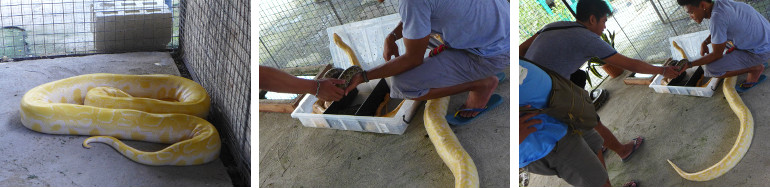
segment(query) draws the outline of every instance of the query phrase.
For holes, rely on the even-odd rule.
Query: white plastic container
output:
[[[703,57],[699,54],[701,44],[709,34],[709,30],[696,32],[678,36],[672,37],[668,40],[672,56],[672,59],[677,60],[683,59],[681,53],[675,48],[673,46],[672,42],[676,41],[679,46],[682,47],[688,60],[695,60]],[[664,86],[660,84],[664,76],[658,74],[653,80],[649,87],[653,89],[658,93],[665,93],[706,97],[711,97],[715,91],[718,84],[721,79],[719,78],[711,78],[705,87],[674,86]],[[695,69],[698,67],[693,67],[690,69]],[[712,50],[710,44],[709,46],[710,50]]]
[[[316,114],[312,113],[312,106],[318,99],[313,95],[305,95],[306,97],[302,99],[296,109],[292,112],[291,117],[299,119],[304,127],[325,128],[379,133],[396,134],[403,134],[420,103],[412,100],[406,100],[402,106],[394,117],[382,117],[360,116],[345,115],[323,114]]]
[[[677,86],[662,86],[661,83],[663,76],[657,75],[649,86],[649,87],[653,89],[658,93],[666,93],[683,95],[687,95],[705,97],[711,97],[715,91],[718,83],[721,80],[718,78],[711,78],[708,83],[705,87],[699,87]]]
[[[394,14],[368,20],[327,28],[327,31],[330,42],[330,49],[335,67],[344,68],[351,66],[351,63],[347,55],[333,42],[333,34],[337,33],[355,52],[362,67],[366,70],[373,68],[385,62],[382,56],[382,50],[384,39],[400,21],[398,14]],[[312,105],[318,100],[314,95],[305,95],[296,108],[291,114],[291,117],[299,119],[304,127],[325,128],[379,133],[396,134],[403,134],[415,112],[421,103],[413,100],[404,100],[404,103],[394,117],[382,117],[324,114],[314,114]],[[367,83],[361,84],[356,87],[360,92],[352,104],[361,103],[372,91],[380,79],[374,79]],[[403,43],[400,39],[397,43],[402,54],[405,52]],[[390,79],[386,78],[391,85]]]

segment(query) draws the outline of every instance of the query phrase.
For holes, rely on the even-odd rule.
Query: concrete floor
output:
[[[770,175],[767,167],[770,162],[770,158],[766,157],[770,152],[770,145],[762,142],[763,136],[770,133],[770,127],[766,126],[770,121],[770,106],[764,105],[764,100],[770,91],[770,85],[760,85],[741,96],[754,117],[755,129],[753,142],[744,158],[730,171],[714,180],[703,182],[694,182],[681,178],[665,160],[669,159],[687,172],[694,172],[702,170],[718,162],[731,148],[735,141],[740,123],[724,98],[721,82],[711,98],[656,93],[646,85],[625,85],[620,77],[606,80],[600,87],[610,91],[610,99],[598,112],[602,121],[623,144],[638,136],[645,136],[644,143],[628,162],[622,163],[619,156],[611,151],[607,151],[606,163],[612,186],[619,186],[631,180],[639,181],[641,186],[718,186],[722,187],[745,186],[767,186]],[[542,176],[531,173],[529,186],[571,186],[556,176]],[[745,80],[745,75],[738,78],[738,82]]]
[[[450,187],[454,186],[454,176],[437,154],[423,126],[424,103],[418,108],[414,117],[403,135],[393,135],[304,127],[299,120],[291,118],[289,114],[259,112],[259,187]],[[453,129],[462,145],[472,158],[478,170],[481,187],[510,187],[510,129],[510,81],[506,78],[494,92],[504,96],[504,103],[473,123]],[[467,99],[467,93],[451,97],[449,108],[450,114]],[[510,70],[505,70],[506,74],[510,75]]]
[[[36,132],[24,127],[20,122],[19,106],[22,96],[30,89],[41,84],[77,75],[93,73],[150,74],[158,73],[180,75],[170,54],[164,52],[141,52],[135,53],[99,55],[23,61],[19,62],[0,63],[0,96],[6,100],[0,100],[0,144],[0,159],[0,186],[233,186],[223,164],[219,159],[203,165],[181,167],[167,166],[159,167],[143,165],[129,160],[107,145],[97,144],[90,149],[81,148],[82,141],[88,136],[53,135]],[[133,141],[125,142],[140,149],[152,151],[160,149],[167,145]]]

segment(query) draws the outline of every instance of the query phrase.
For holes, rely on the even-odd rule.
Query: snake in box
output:
[[[210,98],[203,87],[191,80],[181,77],[169,75],[130,75],[98,73],[71,77],[40,85],[31,89],[23,96],[20,106],[21,121],[24,126],[35,131],[48,134],[93,135],[82,142],[83,147],[90,148],[89,143],[96,142],[108,144],[126,157],[138,163],[149,165],[194,165],[206,163],[215,160],[220,152],[221,142],[216,128],[204,119],[209,114]],[[124,139],[169,144],[166,148],[152,152],[140,151],[125,144],[118,139]]]
[[[445,119],[450,97],[449,96],[436,99],[428,100],[425,105],[424,119],[426,131],[439,156],[450,169],[455,179],[455,188],[474,187],[479,187],[479,178],[477,169],[472,159],[462,146],[454,133]],[[335,43],[343,49],[351,60],[354,65],[346,70],[338,69],[329,70],[326,74],[332,74],[328,77],[335,77],[335,74],[339,74],[338,78],[349,81],[352,76],[361,71],[356,57],[351,48],[343,42],[339,36],[335,32],[334,37]],[[403,101],[396,109],[384,115],[380,115],[380,117],[393,117],[403,103]],[[386,95],[385,99],[378,109],[378,114],[389,100],[389,95]],[[348,85],[344,85],[343,89]]]

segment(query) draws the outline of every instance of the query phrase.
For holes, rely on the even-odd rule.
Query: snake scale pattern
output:
[[[751,144],[751,141],[753,137],[754,127],[753,117],[751,113],[735,90],[736,78],[735,76],[724,79],[723,90],[726,99],[734,113],[736,114],[740,122],[739,132],[736,141],[730,151],[717,163],[701,171],[690,173],[682,170],[670,160],[667,160],[668,162],[680,176],[688,180],[695,181],[708,181],[714,179],[723,175],[736,166],[746,153]]]
[[[455,178],[455,188],[475,188],[479,187],[479,179],[477,169],[472,159],[462,146],[454,133],[449,126],[445,118],[450,97],[445,97],[441,98],[426,101],[424,116],[425,128],[439,156],[450,169]],[[356,67],[360,69],[360,65],[352,49],[335,33],[334,38],[335,43],[347,54],[353,65],[350,69]],[[379,117],[393,117],[396,112],[400,109],[404,102],[403,100],[396,109],[387,114]],[[352,70],[350,77],[359,71],[363,70]],[[345,75],[345,73],[340,74]]]
[[[463,148],[458,139],[449,126],[445,118],[449,102],[449,97],[443,97],[443,98],[428,100],[425,105],[425,111],[424,116],[425,128],[438,154],[454,175],[456,188],[474,188],[479,187],[479,181],[478,172],[475,164],[469,154]]]
[[[29,129],[46,134],[93,135],[83,141],[83,147],[90,148],[89,143],[96,142],[104,143],[111,146],[126,157],[138,163],[149,165],[194,165],[206,163],[216,159],[220,153],[221,142],[216,128],[204,119],[209,114],[210,98],[203,87],[191,80],[181,77],[169,75],[128,75],[99,73],[76,76],[40,85],[30,90],[23,96],[20,107],[22,124]],[[117,139],[124,139],[168,144],[172,145],[158,151],[148,152],[135,149]]]

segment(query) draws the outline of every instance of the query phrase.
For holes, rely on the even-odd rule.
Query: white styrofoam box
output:
[[[371,19],[342,25],[327,28],[327,34],[329,38],[329,47],[332,57],[332,61],[335,67],[346,68],[352,65],[346,53],[334,43],[333,34],[337,33],[344,42],[353,49],[362,67],[366,70],[371,69],[386,62],[383,57],[383,48],[385,39],[397,25],[401,21],[399,13],[385,16]],[[402,40],[397,40],[396,43],[399,48],[399,54],[404,54],[406,51]],[[426,58],[428,53],[425,53]],[[426,52],[430,51],[428,48]]]
[[[346,53],[335,44],[333,38],[333,34],[337,33],[344,42],[353,49],[363,69],[366,70],[371,69],[385,62],[382,56],[382,52],[385,38],[396,26],[400,20],[399,13],[362,21],[327,28],[327,33],[329,40],[329,47],[331,54],[333,63],[335,67],[346,68],[352,65]],[[400,55],[405,52],[404,46],[402,40],[397,40]]]
[[[682,48],[686,55],[688,60],[696,60],[702,57],[700,54],[702,42],[710,35],[709,30],[702,31],[686,34],[678,36],[670,37],[668,41],[670,48],[671,53],[674,60],[679,60],[683,59],[681,53],[675,48],[673,46],[672,42],[676,41],[678,45]],[[709,45],[708,45],[710,52],[713,52],[713,48]]]
[[[93,21],[92,27],[94,34],[94,44],[96,49],[105,51],[140,50],[150,50],[165,49],[172,36],[172,23],[171,12],[162,0],[147,0],[143,1],[121,1],[94,3]]]
[[[340,68],[346,68],[352,65],[346,53],[334,43],[333,34],[337,33],[345,43],[353,49],[362,67],[367,70],[385,63],[382,53],[385,37],[396,27],[401,17],[397,14],[390,15],[328,28],[329,45],[334,66]],[[314,114],[311,107],[318,99],[312,95],[305,95],[295,110],[291,113],[291,117],[299,119],[303,126],[321,128],[392,134],[403,134],[421,101],[405,100],[402,106],[394,117],[380,117],[324,114]],[[379,80],[375,79],[357,86],[359,93],[353,103],[356,104],[361,102],[372,92]],[[405,51],[402,40],[398,40],[399,51],[402,55]],[[392,84],[391,79],[386,77],[387,83]]]
[[[672,59],[677,60],[683,59],[682,55],[677,49],[673,47],[672,41],[676,41],[679,46],[683,49],[688,60],[695,60],[701,58],[700,52],[702,43],[709,34],[709,30],[696,32],[669,38],[669,44],[672,56]],[[649,86],[651,88],[658,93],[667,93],[683,95],[687,95],[705,97],[711,97],[715,91],[718,83],[722,79],[718,78],[711,78],[705,87],[674,86],[664,86],[660,84],[664,76],[660,75],[657,75]],[[712,53],[714,51],[709,44],[709,49]],[[697,69],[697,67],[691,67],[689,70]]]

